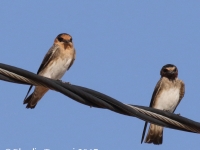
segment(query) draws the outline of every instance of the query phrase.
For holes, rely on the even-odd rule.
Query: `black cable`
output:
[[[179,122],[180,123],[187,125],[194,128],[198,128],[198,132],[200,129],[200,123],[191,120],[178,115],[167,112],[166,112],[152,108],[142,106],[132,105],[128,106],[128,105],[122,103],[106,95],[96,91],[83,87],[75,85],[73,85],[56,80],[49,79],[35,74],[25,70],[15,67],[7,65],[0,63],[0,68],[16,74],[42,84],[63,94],[78,102],[92,107],[103,108],[109,109],[118,113],[122,114],[136,117],[145,121],[170,128],[186,131],[191,132],[190,130],[187,130],[171,124],[163,121],[144,114],[135,110],[135,109],[131,108],[130,106],[133,106],[139,108],[158,114],[172,119]],[[4,80],[4,81],[22,84],[27,84],[27,83],[23,81],[19,81],[19,80],[15,78],[9,77],[6,75],[0,74],[0,80]]]

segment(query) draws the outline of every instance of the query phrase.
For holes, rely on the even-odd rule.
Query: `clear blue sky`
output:
[[[124,103],[134,104],[148,106],[150,101],[153,90],[160,77],[159,72],[162,66],[169,63],[175,64],[179,70],[179,78],[185,82],[186,88],[186,94],[175,112],[199,122],[200,118],[200,68],[200,8],[199,10],[200,2],[194,1],[133,1],[129,0],[120,2],[113,0],[92,1],[88,0],[84,1],[27,1],[24,0],[20,1],[0,1],[0,62],[7,64],[16,66],[36,73],[44,56],[52,44],[55,37],[59,34],[65,32],[73,36],[74,44],[77,52],[77,56],[74,64],[62,79],[73,84],[84,86],[104,93]],[[91,108],[76,102],[65,96],[54,91],[49,91],[38,104],[34,110],[26,109],[23,100],[29,87],[25,85],[19,85],[0,81],[0,150],[19,148],[22,150],[31,150],[34,148],[41,150],[48,148],[51,150],[62,150],[95,149],[102,150],[161,149],[166,150],[171,149],[198,149],[200,146],[200,135],[168,129],[164,129],[164,142],[162,146],[157,146],[146,144],[140,144],[144,122],[139,119],[122,115],[103,109]]]

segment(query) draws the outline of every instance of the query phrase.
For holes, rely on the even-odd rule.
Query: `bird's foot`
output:
[[[59,79],[56,80],[59,81],[63,83],[72,84],[69,82],[65,82]]]

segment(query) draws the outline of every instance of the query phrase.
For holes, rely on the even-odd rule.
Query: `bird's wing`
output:
[[[49,63],[52,59],[53,58],[55,57],[55,52],[58,50],[59,46],[54,44],[49,50],[45,56],[37,72],[38,75]],[[25,97],[24,101],[25,101],[29,93],[33,86],[32,84],[29,88],[29,89]]]
[[[38,75],[49,63],[52,59],[53,58],[56,56],[54,55],[55,53],[59,48],[59,46],[54,44],[49,50],[45,56],[37,72]]]
[[[73,59],[70,64],[67,70],[71,69],[70,68],[73,64],[76,58],[76,50],[74,48],[74,54]]]
[[[151,102],[150,101],[150,106],[148,107],[152,107],[154,105],[156,97],[159,93],[161,89],[162,79],[160,79],[156,85],[156,86],[152,95]],[[141,143],[142,143],[145,135],[146,129],[148,123],[146,120],[144,127],[142,135]]]
[[[185,85],[183,81],[180,81],[181,86],[180,91],[179,104],[181,100],[184,96],[185,92]]]
[[[180,81],[180,87],[179,100],[176,107],[173,112],[175,111],[180,102],[184,96],[185,92],[185,85],[183,81],[182,80],[178,80]]]

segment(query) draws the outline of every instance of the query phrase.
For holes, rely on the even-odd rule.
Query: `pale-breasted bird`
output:
[[[168,65],[163,66],[160,72],[161,77],[157,84],[155,88],[151,99],[150,106],[151,107],[165,111],[167,111],[173,113],[183,97],[185,92],[185,86],[182,80],[178,79],[178,70],[176,66],[171,64],[166,64]],[[163,128],[164,127],[153,124],[150,124],[149,130],[145,140],[145,143],[152,143],[157,145],[162,144],[163,138]],[[143,131],[141,143],[143,141],[146,129],[148,122],[145,122],[144,130]]]
[[[76,56],[76,52],[72,41],[72,37],[68,34],[64,33],[60,34],[55,38],[53,45],[49,50],[45,56],[41,64],[37,73],[38,75],[57,80],[61,79],[61,78],[64,74],[72,65],[74,61]],[[33,93],[27,98],[28,95],[32,87],[31,85],[26,96],[24,100],[24,104],[27,104],[26,108],[35,108],[35,107],[38,102],[44,95],[49,89],[41,86],[36,86]]]

